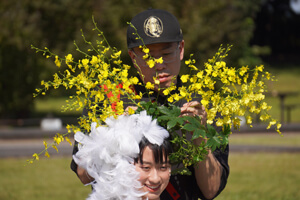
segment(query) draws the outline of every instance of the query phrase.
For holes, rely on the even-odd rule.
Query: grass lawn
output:
[[[300,75],[300,71],[299,66],[295,66],[293,67],[289,67],[287,71],[287,69],[274,69],[268,70],[276,77],[277,81],[275,82],[269,82],[268,84],[269,92],[273,93],[274,94],[282,92],[287,92],[298,93],[297,95],[293,95],[286,97],[285,102],[286,105],[290,105],[294,104],[299,105],[291,110],[291,122],[296,123],[300,123],[300,81],[299,77]],[[267,96],[269,97],[266,97],[266,101],[272,106],[272,108],[270,112],[275,118],[280,119],[280,102],[278,97],[271,96]],[[285,120],[287,120],[287,113],[285,110]]]
[[[232,153],[229,158],[231,170],[227,185],[223,193],[215,200],[255,200],[259,199],[264,200],[296,200],[300,199],[299,182],[300,184],[300,165],[299,154],[272,154],[268,153],[250,154],[238,154]]]
[[[70,164],[70,158],[56,157],[58,158],[46,159],[42,159],[30,165],[24,166],[27,158],[12,159],[0,159],[0,199],[3,200],[69,200],[82,200],[86,198],[91,190],[89,186],[83,186],[75,174],[71,170],[69,166]]]
[[[252,200],[256,199],[267,200],[296,200],[300,199],[299,182],[300,184],[300,165],[299,154],[274,154],[270,153],[248,154],[231,153],[229,159],[231,170],[228,183],[225,189],[216,200]],[[58,157],[53,157],[50,159],[42,159],[34,164],[23,167],[26,158],[10,159],[0,159],[0,199],[3,200],[58,200],[82,200],[86,198],[91,191],[89,186],[83,186],[77,178],[75,174],[69,169],[70,158]]]
[[[300,147],[300,134],[298,133],[283,133],[281,137],[277,132],[275,133],[270,133],[272,132],[266,133],[240,133],[236,132],[238,133],[233,133],[229,138],[229,143],[232,145],[255,145],[276,146],[285,146],[296,147]]]

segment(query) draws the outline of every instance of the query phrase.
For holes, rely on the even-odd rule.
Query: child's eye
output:
[[[141,166],[141,169],[145,171],[149,171],[150,169],[150,167],[146,166]]]

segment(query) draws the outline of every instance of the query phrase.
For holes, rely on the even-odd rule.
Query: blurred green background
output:
[[[52,60],[45,57],[31,49],[31,45],[41,48],[47,47],[52,51],[62,56],[72,53],[75,57],[80,55],[75,51],[74,40],[80,46],[85,47],[82,39],[80,30],[82,29],[87,39],[93,41],[97,39],[97,34],[93,32],[92,15],[104,33],[112,46],[122,50],[122,59],[125,63],[130,64],[126,48],[126,34],[127,24],[134,15],[148,8],[159,8],[168,10],[178,18],[181,25],[186,43],[185,54],[187,59],[192,52],[195,56],[199,67],[203,66],[203,63],[213,56],[220,44],[232,44],[233,48],[226,61],[230,66],[237,67],[244,65],[253,66],[263,64],[278,77],[279,83],[274,83],[271,87],[272,91],[279,92],[294,91],[299,92],[299,58],[298,60],[300,41],[298,28],[300,15],[291,9],[289,0],[255,0],[251,1],[235,0],[184,0],[180,1],[168,0],[162,1],[148,0],[144,1],[124,0],[112,0],[108,1],[94,0],[49,0],[45,1],[17,0],[1,0],[0,5],[0,81],[0,119],[10,119],[44,117],[47,113],[41,112],[40,108],[43,100],[48,101],[43,97],[39,97],[36,102],[31,95],[39,85],[41,80],[50,80],[52,75],[57,69]],[[59,97],[68,96],[69,92],[56,90],[50,92],[50,97]],[[299,107],[294,107],[292,120],[299,123]],[[55,115],[67,115],[74,116],[74,113],[61,113],[52,109],[51,113]],[[293,96],[292,99],[286,99],[292,104],[299,100],[299,96]],[[278,98],[271,98],[271,104],[278,108],[277,102]],[[182,71],[186,70],[183,66]]]
[[[41,48],[47,47],[61,56],[71,53],[75,56],[80,56],[75,50],[74,39],[79,46],[85,46],[81,36],[80,28],[85,34],[87,39],[93,41],[97,39],[97,35],[93,32],[92,16],[94,16],[99,28],[103,31],[111,45],[121,50],[124,63],[130,64],[129,58],[126,47],[126,34],[127,24],[134,15],[150,7],[168,10],[178,18],[183,30],[185,42],[185,55],[187,59],[192,52],[195,57],[200,68],[207,59],[213,56],[221,44],[232,44],[233,47],[226,61],[230,66],[237,67],[244,65],[254,66],[264,64],[269,71],[278,78],[278,82],[269,83],[269,92],[266,99],[272,107],[271,114],[278,119],[282,118],[280,106],[280,94],[287,94],[285,99],[284,122],[300,124],[300,64],[299,59],[300,33],[298,29],[300,21],[300,14],[291,8],[291,2],[300,2],[291,0],[178,0],[166,0],[162,1],[150,0],[43,0],[0,0],[0,128],[9,128],[17,126],[40,125],[29,123],[20,123],[22,119],[40,119],[50,115],[64,119],[76,118],[80,115],[81,111],[62,113],[60,107],[68,97],[71,91],[53,90],[46,96],[40,96],[34,100],[32,94],[39,86],[42,79],[49,80],[57,69],[52,60],[45,57],[31,49],[31,45]],[[300,175],[299,153],[239,153],[231,152],[229,159],[231,170],[227,186],[217,200],[226,200],[243,199],[248,200],[258,199],[295,200],[300,199],[299,189]],[[32,165],[23,167],[28,158],[0,158],[0,200],[45,199],[85,199],[90,191],[90,187],[83,187],[76,176],[68,167],[72,156],[64,157],[54,156],[48,159],[43,158]],[[233,134],[230,139],[231,145],[291,146],[296,147],[300,146],[299,130],[294,133],[288,133],[282,138],[275,134],[270,135],[262,134]],[[0,137],[0,142],[8,142]],[[290,107],[290,115],[287,114]]]

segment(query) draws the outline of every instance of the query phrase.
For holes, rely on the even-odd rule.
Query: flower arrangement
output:
[[[56,135],[52,144],[47,144],[44,140],[45,150],[34,154],[31,161],[38,160],[40,155],[44,154],[49,158],[48,148],[52,147],[56,149],[63,140],[70,141],[71,134],[80,131],[90,132],[91,123],[96,123],[98,127],[104,125],[105,120],[109,117],[117,118],[121,115],[139,113],[145,109],[155,120],[170,133],[175,150],[170,157],[171,163],[183,163],[183,168],[174,173],[190,173],[187,167],[195,164],[204,159],[208,152],[217,148],[226,146],[232,128],[239,129],[241,121],[239,116],[245,116],[247,125],[252,126],[253,114],[260,114],[260,120],[269,122],[268,129],[273,125],[279,134],[281,124],[267,113],[271,108],[264,100],[267,89],[266,82],[275,80],[271,73],[264,71],[263,65],[250,69],[247,65],[239,68],[228,67],[224,59],[230,50],[231,46],[225,48],[221,46],[213,58],[206,62],[203,71],[197,67],[192,54],[185,64],[190,68],[190,73],[181,76],[181,80],[185,85],[178,88],[174,85],[166,89],[161,89],[164,95],[168,97],[165,105],[159,105],[155,102],[147,101],[141,101],[141,99],[148,96],[153,92],[154,84],[148,82],[144,83],[135,77],[129,77],[128,71],[131,67],[123,63],[120,58],[121,52],[110,46],[103,33],[98,29],[97,25],[93,19],[95,27],[93,30],[97,32],[100,39],[95,44],[85,39],[84,34],[82,34],[84,40],[90,47],[87,53],[82,51],[75,42],[76,50],[83,54],[83,59],[75,60],[71,54],[61,57],[52,52],[48,48],[42,49],[31,46],[38,52],[42,52],[46,58],[54,58],[55,65],[61,69],[66,66],[64,70],[53,75],[53,81],[41,81],[42,88],[36,89],[35,97],[40,94],[45,95],[49,88],[65,87],[67,89],[75,88],[75,94],[70,96],[62,110],[82,110],[85,106],[89,109],[87,115],[79,117],[78,125],[67,125],[68,133]],[[201,125],[199,117],[181,116],[180,108],[173,104],[181,99],[192,100],[197,96],[202,98],[200,103],[205,106],[207,114],[207,126]],[[162,58],[156,59],[151,57],[148,47],[140,46],[145,54],[144,58],[150,67],[163,62]],[[144,85],[148,92],[136,94],[132,89],[132,85]],[[200,146],[193,145],[192,140],[200,137],[204,139]],[[189,132],[193,133],[191,142],[186,136]],[[134,105],[139,109],[135,110],[130,107],[126,110],[127,105]],[[216,131],[215,126],[221,127],[221,131]],[[154,79],[155,84],[159,84],[159,80]],[[136,34],[137,39],[143,40]]]

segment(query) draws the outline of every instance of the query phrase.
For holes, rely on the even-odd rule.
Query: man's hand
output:
[[[197,101],[190,101],[192,102],[185,103],[181,108],[181,116],[197,116],[201,117],[201,123],[202,125],[206,125],[206,122],[207,114],[205,110],[205,107],[202,105]]]
[[[222,173],[222,169],[220,164],[216,158],[214,156],[210,150],[206,158],[206,159],[201,162],[199,162],[197,166],[194,168],[195,172],[195,177],[199,188],[207,199],[210,199],[214,197],[218,191],[220,184],[221,177]],[[205,107],[198,102],[197,101],[194,101],[186,103],[181,107],[181,116],[197,116],[201,117],[201,123],[202,125],[206,125],[207,114],[205,110]],[[197,138],[192,142],[196,145],[200,145],[204,139],[202,138]]]

